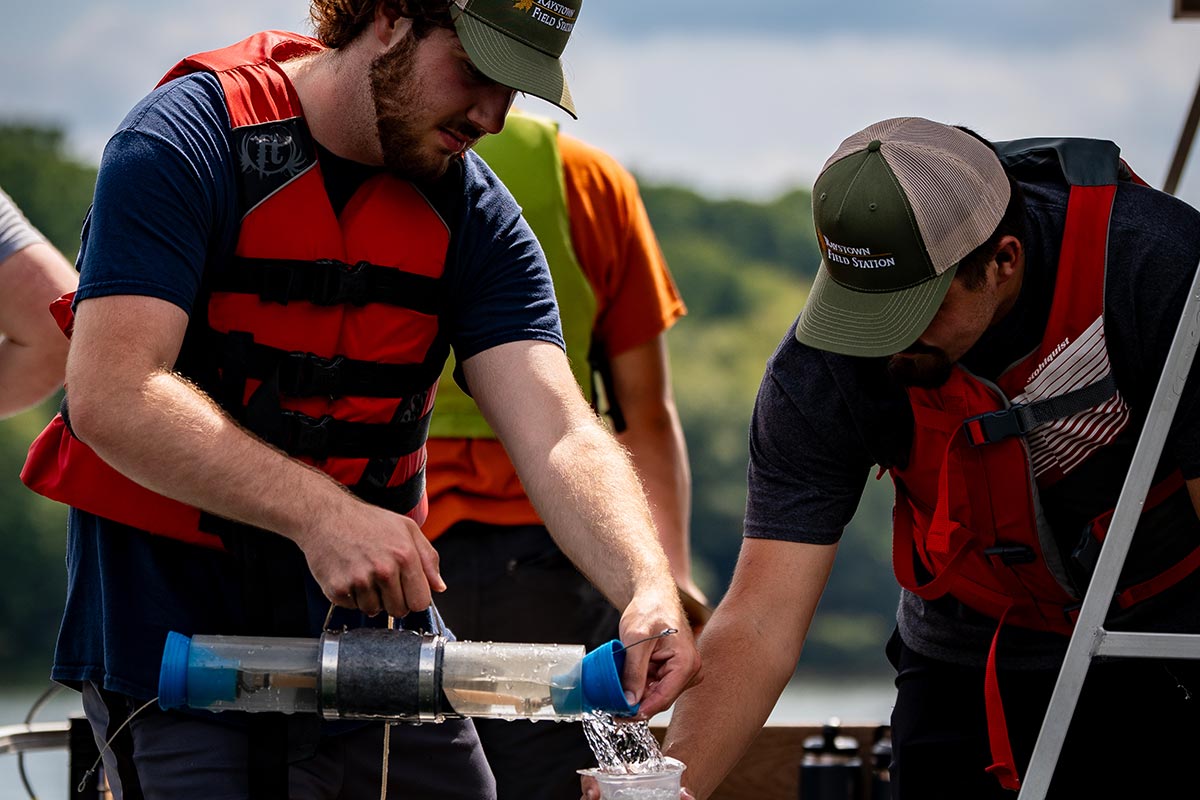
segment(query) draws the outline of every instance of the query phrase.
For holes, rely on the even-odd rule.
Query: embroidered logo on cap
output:
[[[568,34],[573,30],[576,13],[576,9],[570,7],[552,0],[516,0],[514,8],[524,11],[528,11],[533,19],[547,26]]]
[[[837,243],[822,234],[821,239],[822,247],[827,263],[832,264],[839,264],[860,269],[878,269],[896,266],[897,262],[893,253],[876,253],[869,247],[854,247]]]

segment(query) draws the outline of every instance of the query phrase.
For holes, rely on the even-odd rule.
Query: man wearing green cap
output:
[[[1137,181],[1109,141],[1037,138],[991,145],[968,131],[917,117],[879,121],[847,139],[825,165],[813,188],[813,214],[823,261],[805,308],[769,363],[753,414],[745,540],[732,586],[707,628],[702,646],[707,678],[676,705],[666,750],[689,765],[683,782],[705,798],[744,751],[794,670],[842,533],[876,464],[890,472],[896,487],[893,566],[903,591],[888,655],[897,671],[891,774],[893,798],[1013,798],[1032,750],[1080,604],[1200,257],[1200,212]],[[1120,661],[1092,664],[1051,790],[1053,797],[1179,796],[1173,788],[1194,781],[1192,755],[1200,741],[1199,673],[1194,662]],[[1200,633],[1200,397],[1192,370],[1109,616],[1109,628]]]
[[[436,553],[419,529],[426,512],[424,446],[437,378],[452,347],[461,385],[474,395],[562,547],[619,609],[626,643],[673,628],[681,633],[629,651],[623,686],[648,715],[668,706],[700,668],[648,507],[627,459],[582,397],[567,363],[545,258],[509,193],[470,148],[481,136],[500,131],[516,91],[534,94],[574,113],[559,59],[582,3],[518,0],[316,0],[311,8],[317,39],[273,31],[183,61],[130,113],[106,149],[83,239],[80,289],[75,295],[68,405],[34,444],[22,478],[36,490],[70,505],[67,603],[51,676],[80,689],[98,743],[118,733],[104,753],[106,775],[118,798],[376,797],[383,777],[398,797],[489,798],[496,792],[470,721],[394,729],[390,751],[384,725],[324,724],[314,716],[190,714],[154,708],[162,645],[168,633],[315,638],[323,629],[390,624],[393,615],[408,629],[440,630],[431,595],[443,589]]]

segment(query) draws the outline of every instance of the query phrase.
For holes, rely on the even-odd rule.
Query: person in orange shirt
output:
[[[686,311],[654,236],[634,178],[611,156],[563,133],[551,122],[514,112],[502,133],[485,140],[476,148],[514,194],[548,256],[572,370],[630,454],[650,500],[659,536],[693,623],[704,618],[705,600],[691,578],[688,543],[690,479],[686,448],[671,389],[665,333]],[[451,377],[449,366],[439,386],[429,443],[428,482],[430,513],[423,530],[438,549],[447,589],[436,602],[456,636],[469,640],[583,643],[590,649],[616,636],[618,613],[557,548],[525,493],[505,451]],[[527,722],[475,721],[496,780],[499,800],[579,797],[576,769],[595,765],[580,724],[537,725]]]

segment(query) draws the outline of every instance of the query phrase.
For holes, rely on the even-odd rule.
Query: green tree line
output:
[[[811,224],[809,193],[799,188],[768,201],[710,198],[683,186],[642,184],[646,206],[689,312],[668,335],[677,401],[688,441],[694,484],[692,531],[693,558],[698,580],[715,603],[727,588],[739,548],[746,493],[747,431],[754,400],[766,361],[798,313],[819,260]],[[56,409],[54,401],[0,424],[0,680],[10,684],[41,679],[47,674],[64,598],[65,509],[28,491],[16,479],[29,444]],[[881,649],[896,602],[896,587],[890,576],[890,488],[874,481],[840,548],[839,558],[802,662],[806,671],[883,672]],[[0,123],[0,184],[32,221],[70,259],[78,252],[80,228],[92,195],[97,168],[68,156],[61,129]]]

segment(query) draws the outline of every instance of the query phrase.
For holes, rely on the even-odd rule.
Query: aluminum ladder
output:
[[[1200,340],[1200,268],[1199,264],[1148,412],[1147,420],[1137,445],[1078,618],[1017,800],[1044,800],[1091,661],[1096,656],[1130,658],[1200,659],[1200,634],[1168,634],[1137,632],[1111,632],[1102,627],[1167,435]]]

